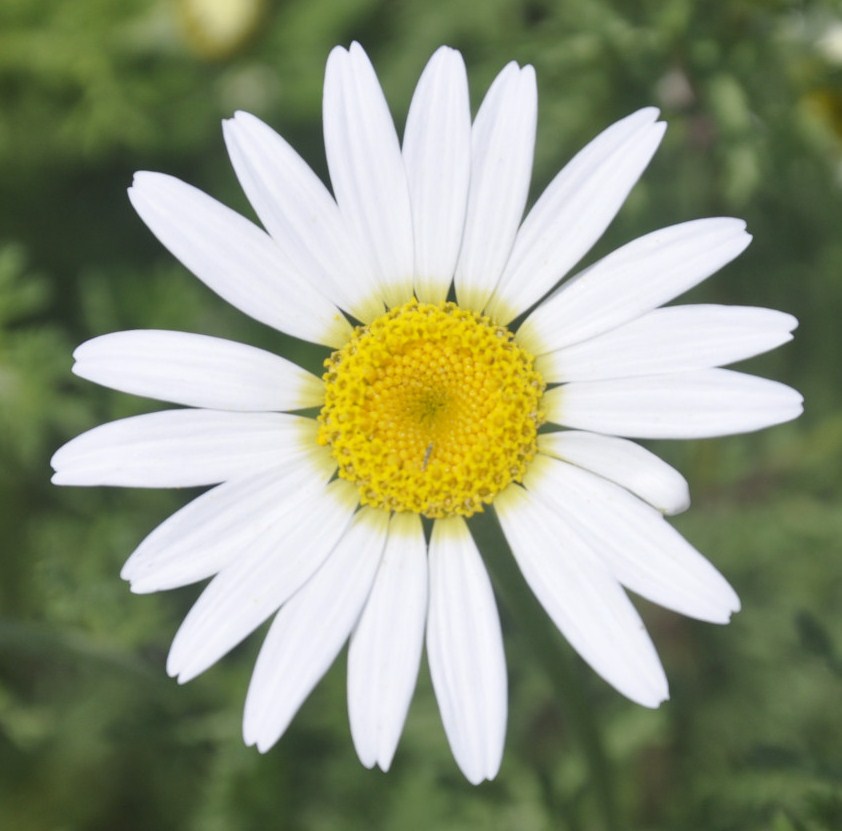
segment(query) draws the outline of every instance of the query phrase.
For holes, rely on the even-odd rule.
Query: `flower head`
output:
[[[534,71],[511,63],[496,78],[471,122],[464,62],[451,48],[437,50],[418,81],[401,144],[373,69],[359,44],[330,53],[324,91],[325,141],[333,196],[287,143],[255,117],[240,112],[223,127],[237,176],[265,230],[188,185],[163,174],[138,173],[129,195],[142,220],[186,267],[235,307],[277,330],[333,348],[321,380],[281,357],[248,346],[185,332],[131,331],[97,337],[76,350],[76,374],[115,389],[187,406],[95,427],[62,447],[53,459],[57,484],[162,487],[216,485],[165,521],[143,541],[122,569],[134,592],[161,591],[212,577],[175,636],[166,669],[183,683],[201,673],[273,615],[245,700],[244,739],[265,752],[278,738],[349,637],[348,692],[352,737],[363,764],[390,767],[412,695],[424,641],[445,730],[458,765],[473,783],[495,776],[502,757],[507,695],[502,637],[491,585],[464,518],[492,506],[525,579],[567,640],[602,677],[634,701],[654,707],[667,697],[667,683],[655,650],[625,589],[683,614],[724,623],[740,605],[728,582],[663,519],[688,507],[687,483],[674,469],[628,438],[697,438],[758,429],[797,417],[802,398],[784,385],[718,368],[784,344],[797,323],[791,316],[765,309],[698,305],[661,307],[735,258],[750,241],[742,221],[722,217],[683,223],[633,241],[571,277],[566,276],[605,230],[654,153],[665,130],[654,109],[642,109],[605,130],[563,168],[523,220],[532,164],[537,108]]]

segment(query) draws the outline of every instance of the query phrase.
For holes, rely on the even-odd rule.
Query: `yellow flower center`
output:
[[[534,366],[534,359],[516,343],[507,328],[495,325],[489,318],[460,308],[455,303],[423,304],[414,299],[385,313],[367,326],[357,327],[349,341],[325,361],[325,403],[319,416],[318,443],[330,447],[338,465],[339,476],[357,485],[361,504],[397,511],[409,511],[434,518],[477,513],[511,482],[521,480],[536,451],[538,429],[544,418],[539,406],[545,385]]]

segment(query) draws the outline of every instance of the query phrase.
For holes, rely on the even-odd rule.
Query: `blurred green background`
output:
[[[834,2],[645,0],[391,0],[191,0],[3,0],[0,4],[0,774],[0,827],[14,831],[87,831],[275,829],[675,829],[799,831],[842,828],[842,473],[842,370],[842,8]],[[534,64],[541,105],[532,198],[581,145],[610,122],[644,105],[658,104],[670,126],[658,156],[589,260],[657,226],[713,214],[745,217],[756,240],[744,256],[691,294],[691,300],[766,305],[795,313],[802,322],[794,343],[746,367],[796,386],[806,397],[802,420],[752,436],[655,446],[690,479],[695,504],[675,525],[727,575],[743,599],[743,610],[727,628],[701,624],[640,603],[671,682],[672,700],[653,712],[625,700],[582,666],[525,592],[488,520],[478,522],[500,600],[510,677],[510,718],[504,763],[497,781],[474,789],[463,780],[450,756],[425,668],[391,773],[365,771],[356,760],[346,723],[344,656],[326,676],[279,745],[262,757],[239,738],[243,699],[260,638],[256,635],[197,681],[180,689],[163,671],[168,644],[198,588],[134,598],[117,574],[138,541],[191,494],[99,489],[56,489],[49,484],[48,457],[59,444],[88,427],[157,405],[98,389],[70,375],[71,350],[86,338],[124,328],[175,328],[225,336],[291,354],[316,369],[321,356],[246,319],[213,296],[170,257],[135,216],[124,193],[136,169],[169,171],[250,214],[226,158],[219,123],[237,108],[252,111],[280,130],[324,176],[320,115],[323,68],[330,47],[361,40],[374,61],[400,126],[415,82],[433,48],[444,42],[465,53],[475,104],[505,61]],[[221,30],[205,15],[222,3],[228,16]]]

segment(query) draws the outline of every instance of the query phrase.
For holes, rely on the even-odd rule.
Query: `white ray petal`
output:
[[[673,299],[701,282],[740,254],[751,240],[741,219],[714,218],[690,221],[653,232],[620,248],[565,282],[530,314],[518,331],[518,342],[534,356],[556,350],[611,330]]]
[[[625,439],[585,432],[568,430],[559,432],[543,434],[538,437],[538,445],[540,452],[586,469],[627,489],[665,514],[675,514],[686,510],[690,503],[689,486],[681,474],[657,456],[634,442]]]
[[[354,42],[348,50],[335,46],[328,59],[324,87],[323,114],[325,147],[333,190],[344,220],[356,238],[363,254],[380,287],[383,300],[391,307],[405,303],[412,295],[413,259],[412,217],[406,175],[397,135],[385,98],[370,61],[360,45]]]
[[[517,235],[510,259],[486,311],[500,323],[505,324],[539,300],[581,259],[604,232],[653,156],[667,125],[655,122],[659,112],[654,108],[645,108],[610,126],[581,150],[552,181],[530,212]]]
[[[600,676],[633,701],[649,707],[656,707],[668,697],[668,685],[656,652],[639,616],[615,577],[571,526],[535,496],[517,485],[512,485],[496,497],[495,508],[506,537],[526,581],[552,620],[572,646]]]
[[[80,377],[123,392],[194,407],[238,411],[284,411],[319,406],[323,403],[323,381],[288,360],[257,348],[218,338],[176,331],[135,330],[107,334],[85,342],[75,350],[73,372]]]
[[[281,250],[266,233],[248,220],[199,190],[171,176],[148,172],[138,172],[129,191],[129,198],[141,218],[165,247],[205,284],[233,306],[258,321],[302,339],[331,346],[341,346],[350,336],[350,325],[342,314],[306,277],[296,271]]]
[[[285,535],[285,528],[276,524],[278,515],[310,508],[314,498],[327,482],[336,465],[322,448],[314,448],[313,452],[298,459],[289,460],[282,466],[253,476],[224,483],[203,494],[172,515],[143,540],[124,565],[121,576],[130,582],[134,593],[156,592],[190,584],[214,575],[238,557],[246,555],[256,547],[270,544],[274,532]],[[274,541],[283,545],[283,537]]]
[[[685,615],[713,623],[727,623],[732,613],[739,610],[740,604],[736,593],[718,571],[681,536],[658,512],[618,486],[577,467],[544,457],[537,457],[526,478],[524,485],[585,539],[622,584],[648,600]]]
[[[54,454],[51,463],[55,471],[52,481],[56,484],[81,486],[106,485],[129,487],[184,487],[208,485],[243,477],[280,465],[289,457],[314,444],[316,427],[314,420],[281,413],[239,413],[220,411],[187,409],[163,411],[114,421],[89,430],[67,443]]]
[[[479,109],[472,129],[471,172],[464,236],[455,274],[455,290],[459,304],[478,312],[483,310],[497,283],[509,257],[526,202],[531,175],[537,118],[537,91],[534,69],[530,66],[519,68],[513,61],[503,69],[492,84]]]
[[[575,382],[554,388],[544,395],[543,404],[548,421],[568,427],[635,438],[704,438],[752,431],[795,419],[802,411],[802,396],[794,390],[778,382],[723,369],[706,369],[692,372],[605,381]]]
[[[237,112],[234,118],[223,123],[226,144],[239,181],[265,228],[301,274],[309,276],[327,297],[363,322],[369,322],[384,311],[374,274],[365,264],[343,221],[333,197],[318,177],[291,146],[270,127],[249,113]]]
[[[243,732],[246,745],[256,744],[259,751],[265,752],[280,738],[303,702],[333,662],[349,635],[369,594],[386,540],[389,516],[385,511],[364,509],[359,512],[342,538],[319,570],[285,605],[274,620],[258,657],[246,699]]]
[[[792,339],[791,333],[798,321],[789,314],[761,308],[707,305],[689,305],[656,309],[629,323],[593,338],[541,356],[537,359],[536,367],[547,382],[587,381],[662,374],[722,366],[766,352]]]
[[[403,154],[409,188],[413,222],[415,253],[415,292],[420,301],[435,303],[445,300],[453,277],[464,228],[470,172],[471,140],[471,121],[466,70],[460,53],[447,47],[440,47],[430,60],[420,78],[409,109],[403,144]]]
[[[431,676],[443,723],[452,752],[463,774],[473,784],[496,777],[501,762],[507,715],[507,686],[505,662],[500,625],[490,581],[478,551],[463,519],[456,517],[435,521],[430,546],[430,600],[427,633],[427,649]]]
[[[358,501],[355,487],[342,480],[336,480],[311,496],[305,511],[295,499],[277,506],[264,533],[244,552],[226,567],[209,583],[184,620],[173,641],[167,661],[167,672],[182,684],[202,673],[251,633],[307,582],[332,551],[347,529]]]
[[[351,732],[358,757],[367,768],[377,765],[385,772],[389,769],[402,731],[419,670],[427,608],[427,549],[420,517],[412,513],[394,514],[389,530],[389,537],[372,589],[351,639],[348,657],[348,701]]]

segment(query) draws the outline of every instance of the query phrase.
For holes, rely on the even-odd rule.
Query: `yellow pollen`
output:
[[[460,308],[456,303],[423,304],[414,299],[355,329],[349,341],[325,361],[325,403],[319,416],[318,444],[329,446],[338,465],[338,474],[358,486],[361,504],[399,512],[414,512],[428,517],[469,516],[481,510],[508,484],[521,481],[537,450],[537,431],[543,420],[540,405],[545,383],[534,367],[534,359],[515,342],[511,333],[484,316]]]

